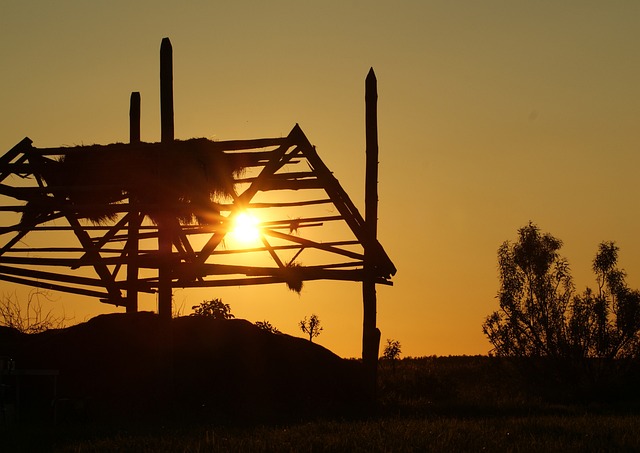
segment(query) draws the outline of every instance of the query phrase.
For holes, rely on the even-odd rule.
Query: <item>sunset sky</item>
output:
[[[379,239],[398,268],[393,287],[378,287],[378,324],[383,337],[401,341],[403,356],[485,354],[491,349],[480,328],[486,316],[497,308],[497,248],[530,220],[564,241],[563,253],[570,262],[578,291],[595,284],[590,268],[599,241],[614,240],[620,247],[620,262],[632,287],[640,288],[640,212],[638,208],[640,151],[640,1],[322,1],[47,1],[3,0],[0,5],[0,155],[28,136],[36,148],[129,141],[129,95],[134,90],[142,93],[142,141],[160,141],[159,84],[159,49],[163,36],[173,43],[175,122],[175,138],[205,137],[217,140],[286,136],[297,122],[355,203],[364,213],[364,79],[371,66],[377,74],[379,101]],[[282,285],[202,290],[175,290],[175,303],[187,312],[204,298],[221,297],[237,317],[255,321],[267,320],[286,333],[303,336],[296,323],[315,312],[325,328],[317,342],[344,357],[361,355],[362,301],[360,284],[322,281],[307,283],[299,296]],[[54,292],[52,306],[78,322],[113,309],[96,301]],[[0,282],[0,292],[24,294],[26,289]],[[156,310],[154,298],[144,302],[141,309]]]

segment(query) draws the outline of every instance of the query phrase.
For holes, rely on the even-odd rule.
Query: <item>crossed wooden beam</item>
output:
[[[42,169],[61,164],[61,157],[80,152],[106,153],[124,150],[132,155],[140,148],[163,148],[162,143],[113,144],[100,147],[35,148],[27,137],[0,158],[0,195],[13,202],[0,206],[0,211],[20,213],[37,208],[34,214],[0,228],[0,236],[6,239],[0,251],[0,280],[99,298],[103,302],[123,306],[129,305],[131,292],[158,292],[158,275],[140,276],[133,269],[157,270],[167,258],[171,263],[171,286],[175,288],[233,286],[325,279],[332,280],[363,281],[364,249],[370,246],[375,252],[376,283],[390,284],[396,269],[379,242],[367,244],[364,220],[338,181],[323,162],[297,124],[286,138],[233,141],[206,141],[211,151],[240,155],[252,171],[252,176],[241,176],[234,179],[237,190],[230,202],[217,204],[221,211],[212,214],[218,220],[212,225],[182,224],[179,219],[181,206],[161,205],[170,220],[172,251],[170,257],[163,257],[149,245],[158,240],[159,226],[143,220],[146,210],[157,210],[159,206],[146,206],[131,199],[125,191],[120,199],[108,204],[77,205],[69,195],[74,191],[91,190],[97,187],[50,186]],[[235,216],[244,210],[277,212],[259,225],[262,245],[248,248],[231,248],[225,243]],[[307,238],[303,233],[305,229],[319,229],[333,223],[346,223],[351,237],[325,241]],[[216,256],[265,253],[271,258],[272,265],[216,264]],[[321,207],[324,212],[335,211],[335,215],[319,215],[301,218],[278,217],[277,211],[294,210],[303,207]],[[255,201],[256,196],[285,191],[307,192],[310,196],[294,201],[281,201],[283,197],[276,195],[276,201]],[[95,225],[81,217],[87,209],[116,217],[110,225]],[[78,242],[77,246],[59,245],[54,238],[62,232],[72,232]],[[321,264],[291,266],[295,262],[304,263],[304,256],[312,251],[325,256]],[[47,245],[29,246],[29,237],[47,232],[51,238]],[[294,258],[287,260],[279,255],[285,251],[294,251]],[[148,248],[139,248],[144,241]]]

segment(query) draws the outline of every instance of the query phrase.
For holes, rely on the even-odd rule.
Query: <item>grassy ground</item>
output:
[[[237,451],[266,452],[278,451],[293,452],[349,452],[474,451],[538,451],[542,452],[637,451],[640,447],[639,416],[617,415],[572,414],[568,415],[540,415],[474,418],[447,416],[412,418],[388,417],[357,421],[324,420],[283,426],[259,426],[248,429],[208,426],[162,430],[152,430],[146,433],[131,433],[123,431],[106,436],[59,445],[56,451],[81,452],[229,452]]]
[[[188,422],[178,420],[168,423],[105,426],[82,423],[34,426],[14,426],[4,431],[3,451],[120,452],[272,452],[344,452],[479,451],[581,451],[640,451],[640,412],[636,395],[620,393],[614,398],[586,398],[584,393],[565,391],[543,373],[536,379],[525,379],[520,372],[521,365],[484,357],[403,359],[395,364],[381,363],[379,401],[375,408],[346,416],[255,421],[251,423],[203,420]]]

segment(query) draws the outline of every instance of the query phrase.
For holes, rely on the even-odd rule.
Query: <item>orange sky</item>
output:
[[[162,37],[171,37],[174,54],[175,138],[235,139],[284,136],[297,122],[361,211],[364,191],[364,79],[370,66],[376,69],[379,97],[380,177],[379,237],[398,269],[394,288],[379,287],[379,325],[383,338],[399,339],[404,355],[485,354],[490,348],[480,329],[484,318],[497,307],[496,249],[530,220],[563,240],[578,289],[594,284],[589,269],[599,241],[615,240],[621,248],[620,260],[633,287],[640,287],[640,218],[637,207],[637,172],[640,165],[640,53],[640,3],[632,1],[508,1],[304,2],[297,1],[161,2],[8,1],[0,4],[0,154],[7,151],[27,135],[39,147],[128,141],[128,97],[133,90],[142,93],[142,140],[159,141],[159,48]],[[222,297],[238,317],[269,321],[283,331],[302,337],[296,322],[314,312],[325,326],[318,342],[345,357],[359,356],[361,344],[361,288],[355,283],[312,282],[298,296],[281,286],[175,291],[175,302],[187,310],[205,298]],[[112,309],[96,302],[54,293],[55,303],[77,322]],[[6,293],[21,289],[0,282],[0,290]],[[143,308],[156,309],[152,299]]]

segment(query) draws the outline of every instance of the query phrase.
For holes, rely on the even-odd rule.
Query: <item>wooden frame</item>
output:
[[[59,157],[83,151],[83,147],[61,148],[35,148],[27,137],[0,159],[0,194],[5,200],[2,210],[21,214],[29,204],[37,205],[39,212],[28,222],[24,220],[0,227],[0,236],[5,238],[0,254],[0,279],[35,286],[98,297],[103,302],[127,307],[132,292],[158,292],[159,277],[137,278],[128,268],[159,270],[164,261],[170,261],[171,288],[177,288],[247,285],[323,279],[362,281],[365,256],[363,244],[368,240],[364,220],[339,183],[323,162],[297,124],[286,138],[209,142],[211,149],[228,153],[243,153],[250,164],[250,175],[236,178],[238,190],[230,201],[216,204],[222,210],[216,225],[181,224],[178,219],[180,206],[163,205],[169,222],[171,249],[168,257],[149,246],[149,239],[157,241],[160,235],[160,226],[143,219],[146,211],[158,207],[136,204],[125,195],[115,203],[104,205],[77,205],[70,200],[69,192],[95,188],[48,186],[41,170],[43,166],[59,164]],[[271,212],[260,225],[263,244],[237,248],[225,242],[234,216],[245,210]],[[375,283],[391,284],[390,278],[397,271],[377,240],[374,245],[375,273]],[[216,265],[214,260],[221,255],[267,254],[271,258],[272,266]],[[334,240],[321,240],[305,237],[305,230],[320,230],[328,224],[346,224],[345,236]],[[108,152],[124,149],[133,154],[141,147],[162,149],[163,144],[131,143],[92,147],[92,152]],[[115,220],[105,225],[96,225],[82,218],[82,211],[88,208],[115,215]],[[280,254],[293,250],[296,263],[302,263],[311,250],[323,255],[316,264],[295,266]],[[72,232],[78,242],[77,246],[57,245],[53,235]],[[28,247],[30,237],[39,233],[49,234],[51,242],[39,247]],[[291,218],[286,214],[304,208],[306,212],[317,208],[319,215]],[[281,194],[291,191],[308,194],[287,202]],[[257,195],[268,200],[275,193],[275,201],[254,201]],[[199,237],[200,247],[192,240]],[[140,247],[143,240],[147,248]]]
[[[286,137],[225,141],[199,139],[180,141],[174,140],[172,48],[168,37],[162,41],[160,58],[161,112],[161,143],[140,142],[140,93],[132,93],[130,111],[130,143],[56,148],[35,148],[27,137],[0,158],[0,211],[5,222],[0,227],[0,280],[98,298],[101,302],[126,307],[128,312],[138,311],[138,292],[157,293],[160,318],[171,319],[172,289],[284,283],[298,292],[306,280],[354,281],[363,283],[363,362],[370,372],[368,384],[374,395],[380,334],[376,326],[376,284],[390,285],[397,270],[377,239],[377,190],[378,168],[377,113],[377,81],[372,68],[365,82],[366,120],[366,221],[297,124]],[[216,155],[219,162],[242,161],[245,172],[225,175],[232,179],[226,200],[200,197],[200,205],[166,193],[169,182],[189,186],[191,181],[178,181],[171,175],[191,156],[191,170],[200,168],[191,151],[195,145],[201,160]],[[227,241],[233,221],[240,211],[260,211],[260,244],[236,245]],[[84,178],[84,183],[72,182],[74,173],[90,170],[81,167],[53,179],[52,175],[79,156],[110,164],[112,175],[108,178]],[[139,197],[136,179],[146,181],[157,196]],[[120,170],[136,160],[137,164],[127,184],[118,177]],[[195,216],[199,222],[184,220]]]

